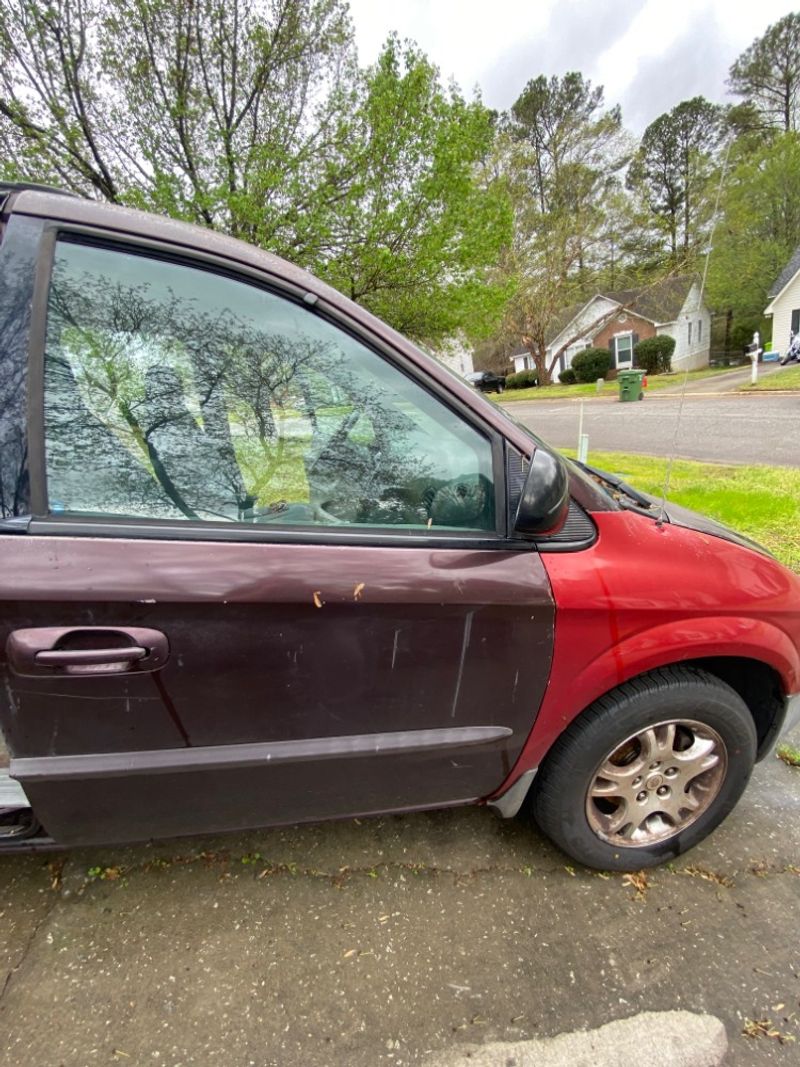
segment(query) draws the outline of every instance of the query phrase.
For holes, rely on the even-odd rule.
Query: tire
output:
[[[585,866],[607,870],[632,871],[663,863],[693,847],[721,823],[738,801],[751,775],[758,743],[752,715],[737,693],[717,677],[695,668],[673,667],[657,670],[620,686],[591,705],[554,743],[534,781],[531,803],[533,817],[543,832],[566,853]]]
[[[497,393],[500,394],[503,392],[505,387],[503,383],[498,383],[497,388]]]

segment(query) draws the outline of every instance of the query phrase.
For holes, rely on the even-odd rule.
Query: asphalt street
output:
[[[84,1067],[97,1064],[250,1067],[363,1067],[460,1062],[465,1049],[480,1049],[599,1026],[650,1011],[706,1013],[723,1021],[729,1044],[727,1067],[797,1064],[800,1027],[800,771],[772,758],[759,766],[741,804],[717,832],[692,852],[642,878],[592,872],[573,865],[523,820],[504,822],[486,810],[470,809],[362,820],[140,846],[0,858],[0,1057],[1,1067]],[[480,1063],[540,1062],[506,1055]],[[614,1067],[622,1061],[613,1057],[579,1062]],[[642,1044],[643,1063],[664,1063]]]
[[[623,404],[614,399],[593,399],[583,403],[583,432],[589,434],[589,449],[632,452],[716,462],[800,466],[800,395],[726,394],[707,396],[688,393],[683,401],[676,395],[647,395],[643,401]],[[509,402],[504,405],[512,415],[554,446],[577,448],[581,405],[577,400]]]

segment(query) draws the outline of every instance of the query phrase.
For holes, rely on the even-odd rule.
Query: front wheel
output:
[[[719,825],[736,804],[750,777],[756,754],[756,731],[750,711],[736,692],[716,677],[695,668],[664,668],[625,684],[596,702],[574,722],[554,744],[534,782],[533,815],[542,830],[569,855],[587,866],[610,870],[635,870],[659,864],[689,849]]]

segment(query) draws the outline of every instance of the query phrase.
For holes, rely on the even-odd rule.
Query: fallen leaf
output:
[[[313,591],[313,601],[316,607],[321,608],[325,602],[321,599],[320,591]]]
[[[363,591],[365,587],[365,582],[359,582],[354,589],[353,597],[356,601],[360,600]]]
[[[348,950],[344,953],[343,958],[347,958],[351,957],[356,954],[358,950],[355,948]]]
[[[641,871],[633,872],[626,874],[621,884],[626,887],[633,887],[636,891],[636,899],[643,900],[650,885],[649,879],[645,871]]]

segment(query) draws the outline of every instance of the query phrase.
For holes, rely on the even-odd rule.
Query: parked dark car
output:
[[[754,765],[800,715],[800,580],[758,546],[717,523],[680,508],[659,506],[612,476],[568,461],[359,306],[285,261],[214,232],[57,193],[0,186],[0,671],[0,848],[100,843],[481,802],[510,817],[524,804],[545,831],[574,858],[605,869],[637,869],[680,854],[717,826],[738,800]]]
[[[505,390],[506,381],[505,377],[490,371],[479,371],[468,374],[465,378],[477,389],[482,392],[492,392],[501,393]]]

